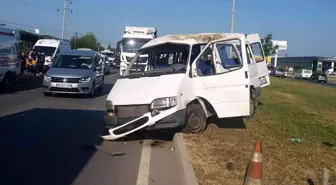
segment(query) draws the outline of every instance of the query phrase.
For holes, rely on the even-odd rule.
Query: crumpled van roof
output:
[[[224,38],[228,38],[245,37],[245,34],[241,33],[199,33],[197,34],[183,34],[167,35],[159,37],[150,41],[141,47],[141,49],[147,48],[167,43],[186,44],[191,45],[203,43],[207,43],[212,41]]]

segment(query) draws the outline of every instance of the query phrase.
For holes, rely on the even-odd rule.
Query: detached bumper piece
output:
[[[143,128],[154,125],[155,123],[164,118],[177,112],[179,108],[175,107],[174,107],[162,112],[158,115],[152,116],[151,112],[148,112],[144,114],[144,115],[133,120],[123,124],[114,128],[109,129],[108,131],[110,135],[106,135],[101,137],[105,140],[115,140],[119,138],[123,137]]]

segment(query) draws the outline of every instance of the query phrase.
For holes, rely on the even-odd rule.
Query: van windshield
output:
[[[51,67],[56,68],[60,68],[77,69],[92,69],[92,57],[88,56],[70,55],[60,55],[56,60],[53,66]]]
[[[190,46],[186,44],[165,44],[156,46],[139,51],[126,70],[124,77],[130,77],[153,76],[157,76],[171,74],[181,73],[185,73],[188,61],[189,52],[190,50]]]
[[[45,56],[53,56],[54,52],[55,54],[56,47],[39,46],[35,46],[34,49],[41,53],[44,53]]]

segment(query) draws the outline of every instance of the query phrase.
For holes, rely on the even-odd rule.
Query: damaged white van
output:
[[[256,39],[256,34],[251,41],[248,35],[235,33],[225,33],[221,34],[211,33],[201,33],[203,34],[172,35],[162,36],[150,41],[140,48],[123,75],[118,79],[106,100],[106,110],[105,123],[110,134],[102,137],[106,140],[113,140],[127,135],[141,129],[163,129],[183,126],[192,133],[202,132],[207,127],[207,118],[212,115],[216,115],[220,118],[239,117],[246,117],[255,114],[256,100],[260,93],[261,85],[258,79],[261,75],[252,64],[265,62],[265,58],[261,48],[260,39]],[[250,45],[257,43],[260,47],[256,53]],[[143,63],[148,63],[144,68]],[[250,75],[252,70],[255,75]],[[267,72],[266,62],[265,67]]]

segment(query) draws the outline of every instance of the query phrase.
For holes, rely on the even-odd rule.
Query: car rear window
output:
[[[310,70],[303,70],[303,73],[307,74],[311,74],[313,72]]]
[[[286,71],[283,69],[277,69],[277,71],[282,72]]]

